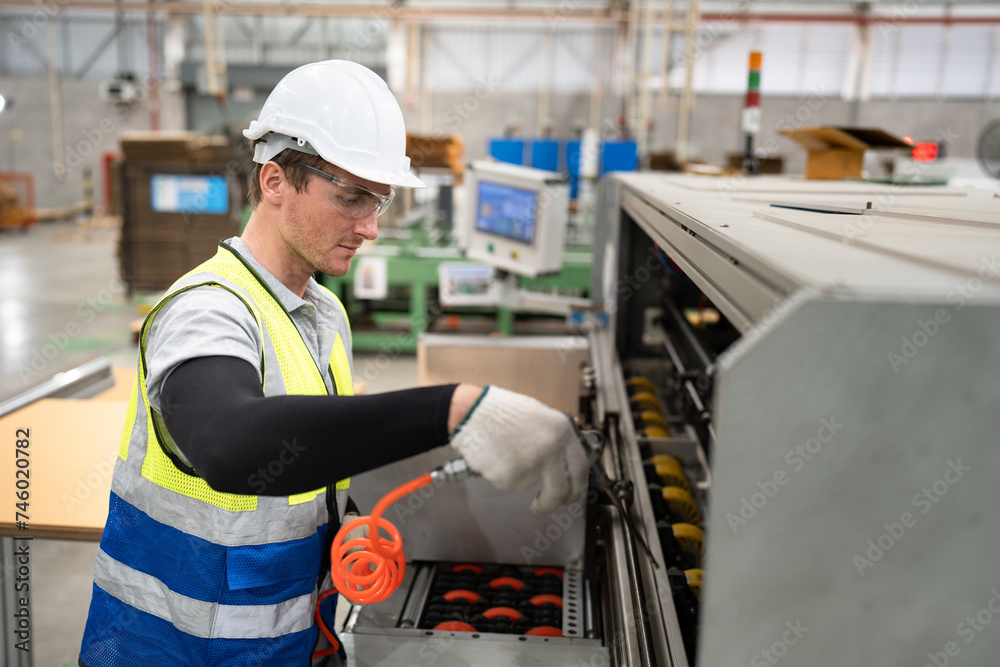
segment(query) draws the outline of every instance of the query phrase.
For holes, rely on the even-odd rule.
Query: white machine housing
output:
[[[531,277],[559,272],[562,266],[563,242],[568,214],[569,188],[567,179],[559,173],[504,163],[474,160],[467,173],[466,197],[459,221],[459,242],[467,257],[519,275]]]
[[[849,182],[816,182],[784,177],[710,179],[686,175],[617,174],[605,181],[601,202],[605,220],[593,271],[605,310],[616,314],[615,346],[594,347],[609,363],[597,366],[597,386],[623,384],[615,364],[640,358],[669,367],[654,329],[668,271],[695,285],[742,335],[713,360],[715,382],[710,411],[712,439],[703,590],[696,662],[682,654],[669,603],[648,609],[650,620],[649,642],[657,665],[716,667],[735,665],[944,665],[961,653],[960,664],[994,664],[1000,651],[1000,634],[984,626],[998,592],[995,556],[1000,546],[996,515],[997,488],[1000,377],[1000,200],[996,188],[907,186]],[[663,573],[640,564],[646,600],[667,601],[670,586]],[[627,427],[622,455],[633,479],[642,479],[642,460]],[[639,510],[650,535],[652,509],[639,494]],[[677,268],[659,262],[662,251]]]

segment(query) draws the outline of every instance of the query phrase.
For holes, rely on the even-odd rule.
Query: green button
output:
[[[493,253],[494,251],[494,244],[492,243],[488,243],[487,248],[488,252]]]

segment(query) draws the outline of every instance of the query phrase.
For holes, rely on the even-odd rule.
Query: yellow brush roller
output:
[[[627,384],[630,390],[638,391],[642,390],[650,392],[655,394],[656,389],[652,382],[649,379],[642,376],[635,376],[627,380]]]
[[[641,412],[639,416],[644,425],[649,426],[658,426],[666,430],[670,430],[662,414],[653,410],[646,410]]]
[[[650,410],[662,414],[663,410],[655,394],[647,391],[641,391],[634,394],[631,398],[638,406],[644,410]]]
[[[695,560],[700,564],[703,556],[704,544],[704,535],[702,531],[698,526],[686,523],[677,523],[672,525],[672,529],[675,538],[684,550],[694,557]]]
[[[704,575],[704,571],[699,568],[692,568],[684,571],[689,587],[695,595],[700,598]]]
[[[643,433],[646,437],[655,438],[666,438],[670,437],[669,431],[657,425],[651,425],[646,427],[643,429]]]
[[[690,493],[691,489],[690,484],[682,469],[678,466],[666,463],[654,464],[657,475],[661,481],[661,485],[665,487],[674,486],[682,488]]]
[[[684,518],[687,523],[698,525],[702,524],[700,513],[692,497],[690,492],[678,486],[665,486],[662,490],[662,497],[672,512]]]
[[[684,466],[679,459],[668,454],[655,454],[649,457],[649,461],[653,466],[661,480],[668,478],[679,478],[676,483],[669,484],[663,480],[663,486],[680,486],[690,491],[691,485],[684,470]]]
[[[682,470],[682,465],[679,459],[673,456],[666,454],[655,454],[649,457],[648,461],[655,465],[663,464],[675,466],[678,470]]]

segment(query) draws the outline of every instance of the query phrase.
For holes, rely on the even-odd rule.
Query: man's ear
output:
[[[273,161],[269,161],[262,166],[259,176],[259,183],[261,188],[262,198],[273,205],[280,205],[283,197],[287,192],[289,185],[286,176],[282,167]]]

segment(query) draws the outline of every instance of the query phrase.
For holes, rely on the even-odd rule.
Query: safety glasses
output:
[[[319,169],[300,163],[288,163],[283,166],[293,166],[313,173],[333,183],[335,188],[331,195],[331,199],[336,207],[353,218],[364,218],[374,213],[379,216],[386,211],[393,200],[395,192],[391,188],[388,195],[381,195],[365,187]]]

